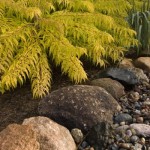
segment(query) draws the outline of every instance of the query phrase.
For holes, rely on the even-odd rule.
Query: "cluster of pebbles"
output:
[[[95,142],[93,147],[90,147],[91,143],[87,142],[88,141],[85,134],[84,137],[79,130],[78,132],[80,132],[80,139],[84,138],[84,140],[78,141],[79,144],[78,149],[81,150],[150,150],[150,85],[148,84],[140,84],[135,86],[132,90],[127,91],[125,95],[124,96],[120,98],[119,102],[122,108],[122,110],[118,113],[114,115],[114,123],[112,126],[112,130],[108,130],[109,134],[105,135],[107,134],[102,135],[101,139],[96,141]],[[148,78],[150,78],[150,74],[147,74]],[[72,136],[77,136],[76,134]],[[95,133],[95,137],[97,136]],[[103,143],[103,145],[101,144],[99,143]],[[97,143],[97,147],[95,146]]]

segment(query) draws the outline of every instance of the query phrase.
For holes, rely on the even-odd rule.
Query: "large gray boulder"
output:
[[[96,79],[91,81],[89,84],[92,85],[101,87],[108,91],[115,99],[118,99],[125,94],[124,87],[122,84],[117,81],[110,78],[99,78],[101,79]]]
[[[38,141],[40,144],[40,149],[43,150],[77,150],[76,145],[69,131],[69,130],[53,121],[48,118],[39,116],[37,117],[33,117],[26,119],[23,121],[23,125],[31,125],[33,130],[35,131],[37,135]]]
[[[41,115],[46,116],[65,126],[70,129],[77,128],[79,128],[85,131],[89,130],[92,126],[99,122],[103,121],[112,122],[113,114],[122,108],[120,106],[117,102],[107,91],[100,87],[95,86],[81,85],[74,85],[76,86],[71,86],[62,88],[58,90],[54,91],[44,98],[43,99],[39,104],[38,111],[40,116]]]

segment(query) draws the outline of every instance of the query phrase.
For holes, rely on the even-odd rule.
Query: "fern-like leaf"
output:
[[[32,86],[33,96],[34,98],[46,96],[45,95],[50,92],[49,91],[51,83],[51,72],[48,62],[47,55],[44,53],[43,52],[40,56],[38,61],[34,67],[32,68],[31,73],[31,80]]]

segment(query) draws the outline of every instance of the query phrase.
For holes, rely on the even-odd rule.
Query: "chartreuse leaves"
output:
[[[42,97],[49,93],[51,87],[52,73],[50,59],[58,66],[60,66],[62,73],[68,75],[69,78],[76,83],[79,83],[87,79],[87,75],[84,69],[83,64],[79,58],[83,56],[87,57],[94,65],[105,66],[108,60],[117,61],[121,58],[129,46],[137,44],[137,40],[134,39],[136,32],[130,29],[124,18],[127,16],[127,10],[131,8],[130,3],[124,0],[68,0],[0,0],[0,75],[0,90],[2,93],[25,83],[28,78],[31,83],[31,87],[33,94],[33,98]]]

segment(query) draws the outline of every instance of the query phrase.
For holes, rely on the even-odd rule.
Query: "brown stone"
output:
[[[98,86],[103,88],[107,91],[116,99],[118,99],[125,94],[124,87],[122,84],[115,80],[108,78],[99,78],[101,79],[96,79],[91,81],[90,84],[91,85]]]
[[[129,59],[125,58],[119,63],[119,67],[123,68],[134,67],[132,60],[133,59]]]
[[[76,146],[74,141],[69,131],[69,130],[53,121],[48,118],[38,116],[40,117],[34,117],[26,119],[23,121],[23,125],[29,125],[33,126],[33,130],[37,133],[38,140],[40,144],[40,149],[43,150],[76,150]]]
[[[134,61],[134,65],[137,67],[142,69],[148,72],[150,72],[150,57],[140,57]]]
[[[58,90],[54,91],[40,101],[38,110],[40,115],[43,115],[48,117],[52,119],[70,129],[77,128],[81,129],[82,131],[86,131],[88,130],[94,125],[99,122],[103,121],[112,122],[113,114],[119,110],[121,108],[117,101],[104,89],[100,87],[96,86],[80,85],[74,85],[76,86],[71,86],[62,88]]]
[[[10,124],[7,128],[1,131],[0,134],[0,150],[40,150],[39,144],[37,140],[36,133],[33,131],[31,126],[27,125]]]

